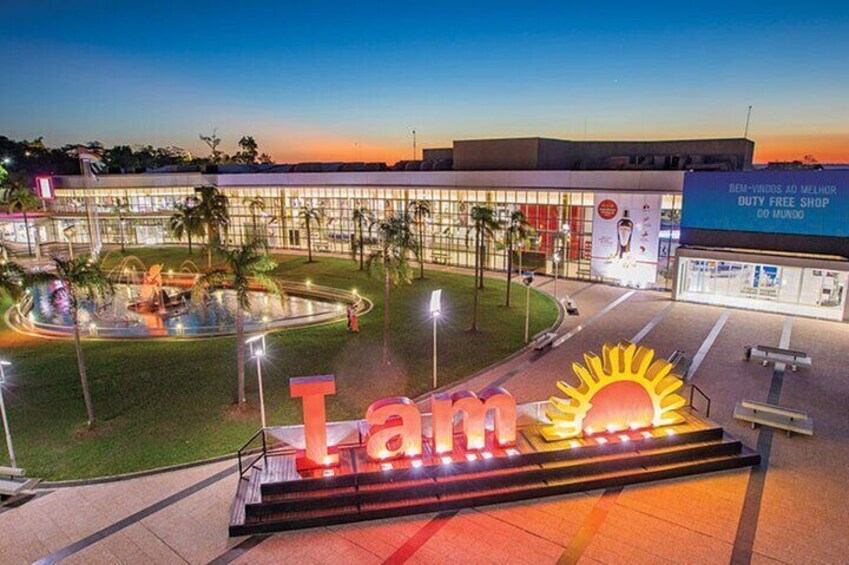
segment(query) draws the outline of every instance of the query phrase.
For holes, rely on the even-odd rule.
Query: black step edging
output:
[[[329,525],[447,510],[573,493],[583,491],[623,486],[757,465],[760,463],[760,455],[747,449],[738,454],[638,470],[628,473],[566,481],[547,483],[524,489],[476,494],[471,496],[450,496],[418,503],[378,508],[335,514],[329,512],[323,515],[306,517],[302,519],[274,520],[271,516],[261,522],[230,525],[230,535],[235,536]]]
[[[394,488],[388,483],[384,489],[366,490],[352,490],[343,494],[324,497],[296,497],[280,500],[256,502],[245,505],[246,519],[254,518],[280,512],[291,512],[402,500],[406,501],[422,498],[480,491],[489,489],[607,473],[720,456],[736,455],[741,453],[742,445],[738,440],[719,442],[684,444],[641,451],[637,450],[612,455],[603,459],[590,459],[578,464],[566,459],[544,465],[533,464],[501,470],[507,472],[487,474],[484,464],[490,461],[476,461],[473,476],[443,476],[437,475],[419,476],[415,484],[402,484]]]

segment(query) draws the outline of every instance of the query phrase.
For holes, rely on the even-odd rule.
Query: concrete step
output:
[[[230,535],[243,535],[351,522],[491,504],[626,485],[756,465],[761,461],[758,454],[740,446],[739,442],[722,442],[711,446],[693,446],[689,449],[667,450],[666,455],[656,453],[627,457],[633,465],[617,468],[613,461],[586,474],[557,474],[564,469],[556,465],[547,470],[553,474],[543,479],[541,473],[518,473],[524,480],[518,480],[510,484],[482,484],[479,477],[469,481],[466,489],[451,489],[429,496],[400,488],[403,498],[373,501],[364,501],[327,508],[310,509],[281,506],[270,507],[289,510],[247,515],[245,522],[230,524]],[[434,479],[438,490],[440,480]]]

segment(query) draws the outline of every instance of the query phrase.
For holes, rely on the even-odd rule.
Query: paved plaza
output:
[[[667,294],[571,281],[559,281],[560,296],[567,292],[577,301],[581,315],[564,318],[555,347],[546,353],[526,352],[457,386],[475,391],[494,383],[509,389],[520,402],[544,399],[557,392],[554,381],[569,376],[571,363],[607,341],[630,340],[654,348],[662,358],[682,349],[694,361],[688,378],[711,398],[711,418],[764,457],[760,467],[655,483],[434,514],[242,538],[227,537],[228,515],[239,477],[233,460],[135,479],[84,486],[41,489],[37,497],[18,507],[0,509],[0,563],[273,563],[752,563],[848,563],[849,497],[845,472],[849,467],[849,324],[672,302]],[[815,422],[815,437],[790,437],[762,428],[753,430],[732,418],[734,403],[743,399],[774,402],[807,411]],[[806,350],[813,358],[813,369],[794,372],[743,361],[743,347],[750,343]]]

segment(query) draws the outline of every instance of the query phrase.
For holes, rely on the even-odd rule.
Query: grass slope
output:
[[[235,410],[235,338],[227,337],[188,341],[142,341],[84,342],[98,426],[92,431],[85,431],[85,414],[72,342],[46,340],[22,336],[5,327],[0,332],[0,349],[13,364],[5,394],[19,464],[31,475],[56,480],[131,472],[234,452],[259,426],[255,372],[251,363],[247,366],[248,410]],[[288,379],[295,376],[335,373],[338,393],[327,401],[329,420],[362,418],[369,403],[385,396],[404,395],[414,397],[430,390],[432,326],[426,310],[431,290],[442,287],[444,311],[439,330],[440,385],[460,379],[521,348],[526,294],[520,284],[514,286],[512,308],[504,308],[505,282],[488,280],[480,305],[480,333],[468,334],[472,304],[471,277],[427,270],[426,279],[392,289],[392,365],[387,368],[381,364],[383,298],[380,272],[369,278],[353,261],[323,257],[311,265],[301,256],[279,256],[278,272],[281,277],[341,288],[356,288],[375,303],[374,310],[360,319],[361,334],[347,335],[344,322],[280,332],[269,337],[269,355],[263,369],[269,425],[301,423],[300,404],[289,398]],[[531,292],[532,334],[552,324],[556,317],[556,307],[546,295]],[[188,256],[182,248],[130,250],[149,264],[156,260],[175,270]],[[197,252],[193,256],[201,265],[205,257]]]

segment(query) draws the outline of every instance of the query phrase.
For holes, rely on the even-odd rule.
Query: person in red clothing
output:
[[[356,306],[352,305],[349,308],[349,325],[351,333],[359,333],[357,314]]]

